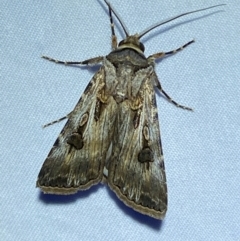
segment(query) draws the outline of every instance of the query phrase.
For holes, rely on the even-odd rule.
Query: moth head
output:
[[[158,27],[174,20],[183,16],[198,12],[217,7],[222,6],[227,4],[220,4],[192,11],[183,13],[174,17],[172,17],[163,21],[161,21],[149,27],[140,33],[134,35],[130,35],[125,25],[119,16],[116,11],[107,0],[104,0],[107,5],[108,5],[109,11],[110,20],[112,28],[112,36],[116,38],[114,31],[114,25],[113,23],[112,12],[118,20],[124,32],[125,32],[126,38],[123,40],[118,44],[118,48],[131,48],[141,53],[145,52],[144,51],[144,46],[139,40],[145,35],[154,29]]]
[[[143,53],[145,49],[144,45],[139,41],[139,37],[136,33],[135,35],[127,36],[125,40],[124,38],[123,40],[119,42],[118,47],[120,49],[126,48],[130,48],[136,50],[138,52]]]

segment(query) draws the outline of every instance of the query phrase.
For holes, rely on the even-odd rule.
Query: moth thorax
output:
[[[129,36],[125,39],[119,42],[119,43],[118,47],[121,48],[132,48],[139,52],[143,53],[145,49],[144,45],[139,41],[137,33],[136,35]]]

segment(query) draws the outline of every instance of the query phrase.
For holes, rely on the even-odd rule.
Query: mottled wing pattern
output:
[[[104,67],[100,67],[102,68],[95,74],[75,108],[68,116],[68,120],[56,141],[43,165],[38,177],[37,184],[45,193],[64,194],[74,193],[81,189],[86,189],[102,180],[103,170],[106,154],[112,138],[111,138],[114,130],[113,125],[115,120],[116,104],[112,96],[105,96],[105,74]]]
[[[112,157],[109,163],[109,173],[108,182],[110,187],[117,195],[123,201],[129,206],[140,212],[156,218],[163,218],[167,209],[167,191],[166,180],[163,157],[161,146],[160,134],[155,95],[153,84],[155,76],[154,71],[149,75],[145,75],[146,79],[142,83],[138,95],[135,99],[123,101],[119,105],[116,120],[113,143]],[[139,103],[138,108],[133,109],[134,102]]]

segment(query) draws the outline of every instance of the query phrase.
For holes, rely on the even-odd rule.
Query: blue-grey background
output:
[[[226,6],[187,16],[170,23],[154,31],[142,39],[146,49],[146,56],[159,51],[168,51],[178,47],[194,38],[197,42],[176,55],[159,62],[156,67],[156,71],[165,90],[178,102],[194,108],[193,113],[176,108],[161,96],[157,96],[162,141],[168,185],[169,204],[166,218],[161,222],[137,213],[124,205],[106,186],[98,185],[87,191],[70,196],[60,196],[44,195],[34,186],[41,166],[63,126],[64,122],[42,129],[42,125],[66,115],[72,110],[96,70],[91,68],[69,67],[54,64],[40,58],[42,54],[64,60],[83,60],[96,56],[109,54],[110,48],[110,32],[108,12],[103,1],[91,0],[53,1],[41,0],[28,0],[24,1],[2,0],[1,5],[1,79],[0,96],[1,112],[0,209],[0,234],[1,240],[169,240],[239,240],[240,234],[240,97],[240,30],[240,8],[239,1],[221,0],[170,0],[154,1],[146,0],[110,1],[113,5],[132,33],[140,32],[153,23],[184,12],[227,2]],[[123,36],[123,32],[118,30],[119,41]]]

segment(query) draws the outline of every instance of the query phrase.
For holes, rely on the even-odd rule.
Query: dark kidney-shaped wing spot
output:
[[[68,137],[67,142],[68,144],[73,146],[74,148],[78,150],[82,149],[82,148],[84,144],[82,136],[82,134],[80,133],[74,132],[76,133],[73,133]]]
[[[153,154],[152,150],[148,147],[143,148],[139,153],[138,156],[138,161],[142,163],[147,162],[151,162],[155,161],[153,159]]]

